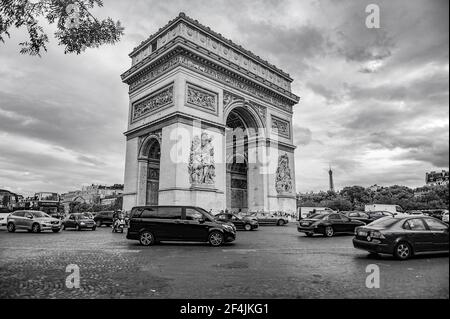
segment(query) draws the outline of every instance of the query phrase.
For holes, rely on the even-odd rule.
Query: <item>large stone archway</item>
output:
[[[131,54],[132,67],[122,74],[122,80],[129,85],[129,110],[125,167],[124,208],[128,210],[134,206],[147,204],[200,206],[208,210],[218,211],[228,208],[234,210],[296,211],[295,188],[294,149],[292,131],[293,106],[298,103],[299,97],[291,92],[292,78],[286,73],[185,15],[181,14],[141,44]],[[160,145],[160,156],[152,156]]]
[[[264,205],[258,205],[263,203],[255,198],[255,194],[254,190],[258,190],[262,185],[255,170],[257,166],[258,139],[264,134],[263,125],[255,115],[242,103],[238,103],[227,110],[225,114],[226,132],[225,142],[226,164],[226,208],[230,211],[250,211]]]
[[[139,151],[138,162],[139,175],[138,184],[139,193],[138,200],[138,205],[158,205],[159,201],[159,191],[161,147],[161,137],[157,134],[151,134],[141,139]]]

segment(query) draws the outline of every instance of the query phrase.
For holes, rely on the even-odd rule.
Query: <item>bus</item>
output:
[[[7,214],[5,213],[10,213],[14,211],[18,204],[18,195],[14,193],[7,190],[1,189],[0,190],[0,213]]]
[[[30,199],[30,203],[29,205],[30,209],[34,210],[38,210],[44,212],[53,217],[58,218],[62,218],[64,215],[64,209],[59,196],[58,193],[50,192],[38,192]]]

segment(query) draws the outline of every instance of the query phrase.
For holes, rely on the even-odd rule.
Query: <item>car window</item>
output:
[[[329,220],[341,220],[341,216],[336,214],[332,214],[329,216]]]
[[[232,215],[231,214],[230,219],[234,221],[239,220],[239,219],[237,216],[233,215]]]
[[[431,230],[443,230],[447,229],[447,226],[439,221],[435,219],[430,218],[426,218],[425,221]]]
[[[25,214],[26,219],[27,218],[33,217],[33,214],[28,212]]]
[[[226,215],[222,214],[219,215],[218,216],[217,214],[216,219],[221,220],[227,220],[227,219]]]
[[[11,215],[19,217],[24,217],[25,213],[26,212],[20,211],[22,212],[16,212]]]
[[[194,209],[190,208],[186,208],[186,220],[199,220],[203,219],[203,215],[201,213]]]
[[[159,218],[158,214],[158,210],[155,208],[144,208],[146,209],[142,209],[141,212],[140,217],[143,218]]]
[[[130,215],[132,217],[139,217],[142,211],[142,209],[138,208],[133,208]]]
[[[181,219],[181,208],[179,207],[160,207],[158,208],[158,212],[157,214],[159,219]]]
[[[425,225],[421,219],[411,219],[407,221],[406,221],[404,225],[404,228],[410,230],[426,230],[426,229]]]
[[[345,222],[347,222],[351,220],[346,216],[338,216]]]

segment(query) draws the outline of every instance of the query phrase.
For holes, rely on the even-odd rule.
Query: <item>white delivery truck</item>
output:
[[[369,205],[365,205],[365,212],[382,211],[390,212],[391,213],[395,215],[402,214],[404,214],[404,211],[401,206],[397,205],[387,204],[371,204]]]
[[[309,214],[313,213],[314,211],[318,213],[321,212],[332,212],[334,211],[330,208],[326,207],[299,207],[298,210],[298,216],[300,216],[300,219],[306,218]]]

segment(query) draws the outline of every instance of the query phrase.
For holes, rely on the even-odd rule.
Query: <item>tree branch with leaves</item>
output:
[[[29,37],[28,41],[19,43],[20,48],[20,53],[25,54],[41,56],[42,51],[47,51],[47,45],[49,38],[44,29],[40,23],[43,18],[50,24],[56,23],[57,29],[53,36],[58,40],[58,45],[64,46],[64,53],[74,53],[79,54],[87,48],[94,48],[106,44],[115,44],[120,40],[124,30],[119,21],[114,21],[109,17],[102,20],[98,19],[91,14],[90,10],[96,6],[103,7],[103,0],[0,0],[0,41],[5,43],[5,36],[11,37],[9,30],[13,27],[17,28],[26,27]]]

